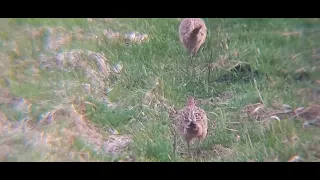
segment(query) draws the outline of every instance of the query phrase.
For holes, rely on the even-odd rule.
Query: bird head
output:
[[[190,122],[189,127],[196,127],[197,125],[197,123],[193,120],[191,121]]]
[[[193,110],[191,110],[188,114],[188,116],[185,116],[185,122],[188,127],[193,128],[197,126],[197,123],[195,115]]]
[[[188,96],[188,97],[187,101],[186,106],[191,107],[195,107],[195,101],[193,96]]]

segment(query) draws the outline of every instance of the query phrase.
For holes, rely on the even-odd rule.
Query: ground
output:
[[[298,158],[304,161],[320,161],[320,132],[318,127],[311,126],[305,127],[303,120],[294,117],[282,107],[293,109],[319,103],[319,60],[320,56],[319,31],[320,19],[204,19],[208,29],[207,39],[194,60],[190,60],[189,55],[180,43],[178,35],[179,18],[165,19],[88,19],[0,19],[0,53],[2,58],[0,64],[0,161],[179,161],[258,161],[287,161],[291,158]],[[201,154],[173,154],[173,137],[170,129],[171,125],[168,112],[171,107],[183,108],[188,95],[194,95],[198,105],[207,112],[209,120],[209,130],[207,138],[201,145]],[[182,151],[185,147],[182,141],[178,141],[178,149]]]

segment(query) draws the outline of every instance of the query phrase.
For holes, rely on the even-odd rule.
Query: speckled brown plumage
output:
[[[173,119],[173,123],[175,127],[176,132],[180,134],[184,139],[187,142],[188,150],[190,149],[190,142],[194,139],[198,139],[198,148],[200,148],[200,143],[206,138],[207,134],[208,125],[207,120],[208,122],[207,116],[205,111],[199,107],[195,106],[195,101],[193,97],[189,96],[186,105],[183,109],[171,111],[169,114],[170,118]]]
[[[179,37],[181,42],[184,46],[191,54],[193,58],[197,53],[202,44],[205,42],[207,32],[207,28],[204,21],[202,19],[198,18],[186,18],[181,21],[179,28]]]

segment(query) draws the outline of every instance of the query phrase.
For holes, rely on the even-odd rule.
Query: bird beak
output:
[[[196,122],[195,121],[191,121],[188,126],[195,126],[196,124]]]

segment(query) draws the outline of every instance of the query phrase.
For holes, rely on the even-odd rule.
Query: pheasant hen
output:
[[[198,151],[200,151],[200,143],[206,138],[207,134],[208,127],[207,120],[208,122],[207,116],[205,111],[199,107],[196,106],[194,98],[190,95],[187,100],[186,106],[182,109],[178,111],[174,110],[169,113],[170,118],[173,119],[173,123],[175,127],[175,131],[179,133],[183,138],[186,142],[187,144],[188,152],[190,149],[190,142],[194,139],[198,139]],[[175,151],[175,146],[174,149]]]
[[[197,53],[199,49],[204,42],[206,38],[207,30],[205,23],[202,19],[198,18],[186,18],[181,21],[179,28],[179,37],[181,42],[187,50],[191,53],[191,57],[194,57]]]

